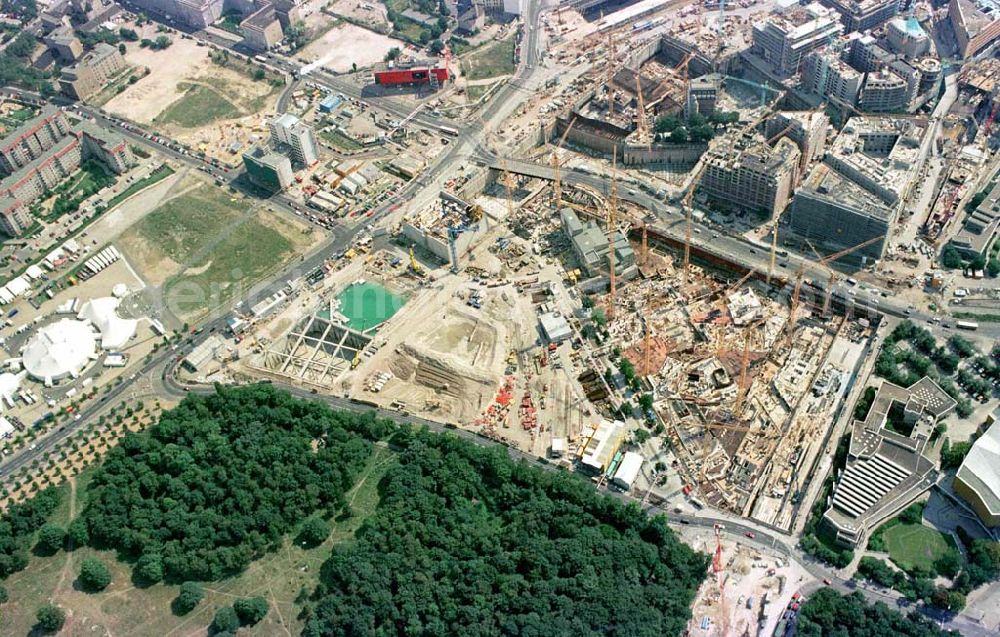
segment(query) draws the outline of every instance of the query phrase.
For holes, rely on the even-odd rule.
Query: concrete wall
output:
[[[625,145],[622,160],[625,165],[660,165],[666,168],[679,170],[688,169],[694,166],[702,155],[708,148],[708,144],[662,144],[654,143],[650,148],[645,145]]]

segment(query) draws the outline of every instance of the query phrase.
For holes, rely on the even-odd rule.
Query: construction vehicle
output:
[[[420,277],[424,277],[426,273],[424,269],[417,261],[415,257],[413,248],[411,245],[409,252],[409,256],[410,260],[409,267],[410,272],[416,276]]]

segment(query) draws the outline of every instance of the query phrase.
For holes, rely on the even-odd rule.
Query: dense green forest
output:
[[[880,602],[870,606],[861,594],[856,592],[843,596],[831,589],[821,589],[803,604],[799,615],[797,636],[806,637],[827,637],[832,636],[855,637],[926,637],[959,636],[956,632],[939,630],[932,621],[914,611],[906,616]]]
[[[683,632],[697,587],[706,575],[709,558],[679,542],[662,517],[649,519],[640,510],[596,493],[591,485],[574,476],[512,462],[503,447],[481,448],[449,436],[403,431],[393,441],[404,448],[398,465],[388,471],[380,487],[382,499],[376,512],[363,523],[355,542],[338,546],[322,568],[321,583],[305,612],[309,619],[305,632],[307,636],[334,635],[675,635]]]
[[[143,434],[126,436],[109,454],[91,484],[83,516],[91,545],[116,549],[125,559],[139,559],[142,565],[157,561],[162,568],[144,568],[145,573],[161,574],[167,581],[216,580],[241,570],[267,550],[276,546],[297,522],[316,512],[332,516],[343,506],[343,494],[355,483],[356,474],[370,454],[371,439],[389,432],[372,419],[332,411],[319,403],[300,401],[263,385],[240,389],[218,388],[217,393],[206,397],[190,396]]]

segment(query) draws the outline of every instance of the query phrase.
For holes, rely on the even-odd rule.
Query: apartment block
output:
[[[32,225],[33,221],[26,208],[23,203],[9,196],[0,196],[0,231],[11,237],[19,236]]]
[[[753,25],[751,51],[772,65],[777,75],[790,76],[798,72],[804,58],[809,52],[828,45],[843,32],[843,27],[831,10],[815,2],[806,6],[794,5],[783,11],[773,13],[761,22]]]
[[[244,36],[244,42],[252,51],[267,51],[282,41],[283,35],[282,27],[273,5],[267,3],[244,19],[240,24],[240,28]]]
[[[99,43],[74,66],[63,70],[59,79],[60,89],[67,96],[80,101],[84,101],[102,90],[109,80],[126,70],[128,66],[116,47],[103,43]]]
[[[82,143],[74,136],[68,136],[61,140],[42,156],[0,181],[0,196],[5,195],[26,203],[30,203],[57,185],[79,167],[82,159]]]
[[[94,159],[100,162],[107,168],[116,174],[123,174],[135,164],[135,157],[125,138],[102,128],[88,121],[83,121],[73,128],[73,133],[82,143],[83,159]]]
[[[222,17],[224,6],[224,0],[133,0],[133,4],[144,10],[164,17],[168,16],[189,26],[202,29],[214,23]]]
[[[786,138],[780,138],[773,147],[767,145],[763,138],[755,136],[738,140],[734,146],[717,147],[711,151],[699,185],[700,191],[711,199],[739,209],[765,214],[769,219],[784,209],[788,202],[797,177],[798,167],[801,153],[794,142]]]
[[[268,122],[272,147],[280,148],[284,146],[290,149],[291,158],[303,166],[313,165],[319,158],[318,146],[312,128],[302,122],[298,117],[287,113],[278,116]]]
[[[12,173],[39,158],[70,132],[70,125],[63,111],[51,106],[44,106],[38,116],[24,123],[0,139],[0,169],[5,173]]]

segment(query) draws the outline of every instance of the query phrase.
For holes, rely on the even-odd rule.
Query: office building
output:
[[[22,124],[5,135],[0,141],[0,170],[8,174],[14,172],[40,157],[70,132],[69,122],[63,111],[47,104],[36,117]]]
[[[788,77],[797,73],[804,58],[809,52],[828,45],[843,32],[843,27],[831,10],[816,3],[807,6],[793,5],[781,12],[772,13],[760,23],[755,23],[753,27],[751,52],[757,55],[772,66],[776,74]]]
[[[859,72],[848,64],[831,53],[823,51],[809,53],[804,63],[802,74],[803,87],[806,91],[829,99],[838,105],[856,107],[863,80],[863,74]]]
[[[826,253],[854,246],[875,238],[882,239],[853,253],[847,260],[859,263],[869,263],[882,258],[887,231],[895,221],[917,178],[920,141],[925,131],[923,120],[908,118],[872,117],[855,117],[850,120],[824,156],[824,162],[812,170],[803,184],[796,192],[787,215],[793,232],[816,243],[824,244]]]
[[[294,178],[290,161],[286,156],[268,150],[261,146],[252,146],[243,156],[244,164],[248,178],[256,186],[270,192],[281,192],[290,186]]]
[[[309,166],[315,163],[319,158],[318,146],[311,128],[294,115],[286,113],[276,117],[268,122],[272,147],[277,148],[285,147],[289,148],[292,159],[304,166]]]
[[[877,72],[867,74],[860,101],[862,111],[873,113],[898,113],[907,112],[915,96],[919,78],[915,71],[910,69],[913,73],[911,78],[903,78],[892,69],[884,69]]]
[[[1000,232],[1000,184],[996,184],[974,210],[966,217],[962,229],[950,240],[950,245],[956,248],[966,259],[971,259],[978,255],[988,256]]]
[[[889,22],[886,32],[886,40],[892,49],[910,59],[920,57],[930,52],[930,38],[915,18],[908,17],[906,18],[895,18]]]
[[[109,80],[123,72],[128,68],[124,59],[116,47],[103,43],[98,43],[93,50],[83,56],[75,66],[63,69],[59,79],[60,88],[63,94],[71,98],[84,101],[101,91]]]
[[[955,36],[959,54],[964,59],[969,59],[987,51],[1000,39],[1000,4],[995,0],[950,0],[948,7],[948,18],[951,23]]]
[[[899,0],[823,0],[824,4],[832,8],[839,14],[846,32],[865,31],[875,28],[897,15],[899,7]]]
[[[693,113],[698,113],[706,116],[712,114],[715,110],[721,78],[714,73],[689,80],[685,112],[689,115]]]
[[[765,135],[768,140],[775,140],[780,134],[788,138],[798,146],[801,155],[799,165],[799,178],[803,177],[811,162],[821,160],[825,152],[826,133],[830,120],[824,113],[815,111],[780,111],[770,116],[765,123]]]
[[[715,201],[730,207],[758,214],[770,218],[784,209],[788,202],[797,176],[800,154],[799,149],[793,141],[781,137],[773,147],[767,145],[763,138],[755,136],[738,140],[733,146],[717,145],[704,160],[706,165],[699,184],[699,191]]]
[[[587,276],[596,276],[610,271],[610,254],[609,241],[605,231],[593,221],[581,222],[576,212],[569,208],[564,208],[560,213],[562,228],[569,239],[578,263]],[[612,237],[615,251],[615,273],[620,276],[635,265],[635,255],[626,237],[617,230]]]
[[[854,68],[861,73],[868,73],[880,70],[892,62],[896,57],[893,53],[881,46],[876,39],[869,34],[852,34],[848,43],[845,60]]]

